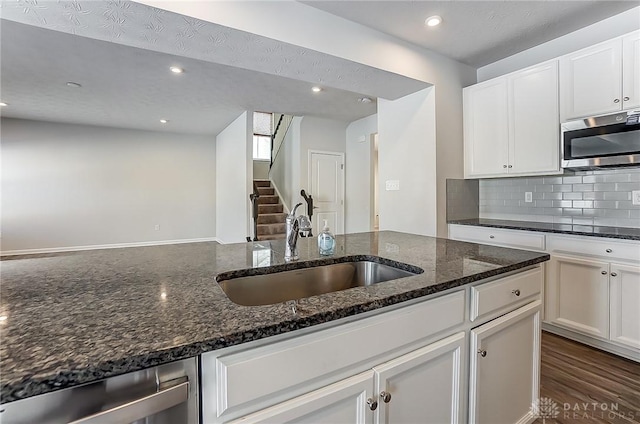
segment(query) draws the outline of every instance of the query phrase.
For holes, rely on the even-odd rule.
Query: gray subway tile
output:
[[[614,191],[616,190],[615,183],[598,183],[594,184],[594,191]]]
[[[604,210],[605,214],[605,217],[610,218],[630,218],[630,211],[628,210],[610,209],[606,209]]]
[[[569,192],[573,191],[573,186],[569,184],[563,184],[559,185],[552,185],[554,193],[555,192]]]
[[[636,209],[638,210],[631,210],[629,211],[630,215],[630,219],[640,219],[640,209]]]
[[[606,200],[631,200],[631,192],[627,191],[605,191],[601,192],[603,195],[603,199]]]
[[[575,200],[573,203],[572,207],[575,208],[593,208],[593,201],[586,201]]]
[[[594,184],[573,184],[573,191],[576,192],[589,192],[594,191]]]
[[[545,177],[543,178],[544,184],[562,184],[562,177]]]
[[[616,201],[594,201],[593,203],[593,207],[595,208],[614,209],[616,208]]]
[[[629,173],[629,181],[632,182],[640,182],[640,172]]]
[[[544,178],[540,177],[535,177],[531,178],[527,178],[526,183],[526,185],[535,185],[544,184]]]
[[[533,200],[537,200],[546,198],[545,196],[551,193],[533,192],[532,193],[532,198]]]
[[[629,180],[629,175],[628,173],[618,174],[614,173],[614,174],[605,175],[603,176],[605,181],[603,182],[612,183],[617,183],[628,182]]]
[[[572,201],[570,200],[554,200],[552,204],[552,206],[556,207],[567,208],[571,208],[573,205]]]
[[[543,194],[542,198],[546,200],[558,200],[562,199],[562,193],[560,192],[544,192],[546,193],[541,193]]]
[[[583,177],[583,183],[603,183],[608,181],[605,181],[605,175],[589,175]]]
[[[554,186],[552,185],[548,185],[540,184],[534,186],[536,192],[552,192]]]
[[[563,209],[559,207],[545,207],[544,209],[543,207],[543,212],[545,215],[554,216],[558,216],[562,215],[562,213]]]
[[[616,208],[619,209],[631,209],[638,208],[638,206],[637,205],[633,205],[632,201],[628,200],[630,201],[617,201],[616,204]]]
[[[535,203],[535,207],[552,207],[553,205],[553,201],[551,200],[536,200]]]
[[[583,193],[579,192],[564,192],[563,195],[563,199],[566,200],[582,200],[583,198]]]
[[[563,208],[562,210],[562,214],[566,216],[582,216],[582,209],[567,208]]]
[[[590,217],[604,217],[606,212],[609,209],[583,209],[583,216]]]
[[[586,192],[582,193],[582,198],[585,200],[604,200],[605,198],[605,194],[608,192]]]
[[[553,221],[555,223],[562,223],[571,224],[573,220],[573,218],[572,217],[564,216],[554,216]]]
[[[563,177],[562,179],[563,184],[571,184],[582,183],[582,176],[569,176],[567,177]]]
[[[640,190],[640,182],[628,182],[624,183],[615,183],[616,188],[614,189],[617,191],[625,191]]]
[[[573,222],[571,222],[575,225],[593,225],[593,218],[573,218]]]

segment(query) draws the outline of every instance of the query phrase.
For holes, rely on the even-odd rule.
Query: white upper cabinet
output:
[[[631,34],[623,38],[623,97],[623,108],[626,109],[640,107],[640,31]]]
[[[562,121],[605,114],[636,107],[640,105],[639,73],[640,67],[640,32],[635,32],[624,37],[611,40],[564,56],[560,58],[561,116]]]
[[[464,89],[464,135],[465,157],[465,178],[550,174],[559,172],[559,127],[558,104],[558,76],[557,61],[554,60],[501,77],[496,78]]]

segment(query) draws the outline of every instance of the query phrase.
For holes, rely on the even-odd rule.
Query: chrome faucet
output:
[[[294,261],[299,259],[297,244],[299,233],[299,231],[310,231],[310,223],[308,218],[303,215],[296,217],[296,211],[298,207],[302,205],[302,203],[298,203],[287,216],[285,221],[286,227],[286,234],[285,261]]]

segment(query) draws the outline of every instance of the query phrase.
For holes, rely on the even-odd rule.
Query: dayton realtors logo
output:
[[[542,419],[543,424],[545,424],[547,419],[552,419],[561,418],[564,420],[574,420],[582,422],[590,420],[594,420],[613,419],[620,418],[633,420],[640,417],[640,411],[632,412],[633,411],[620,412],[618,403],[579,402],[573,403],[564,403],[560,405],[550,398],[542,397],[532,403],[530,410],[534,418]]]

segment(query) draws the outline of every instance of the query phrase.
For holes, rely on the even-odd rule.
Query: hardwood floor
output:
[[[618,423],[622,424],[640,423],[640,364],[543,331],[541,355],[542,359],[541,372],[541,416],[546,416],[545,423]],[[543,419],[538,418],[535,423],[543,423]],[[550,398],[555,404],[545,400]]]

